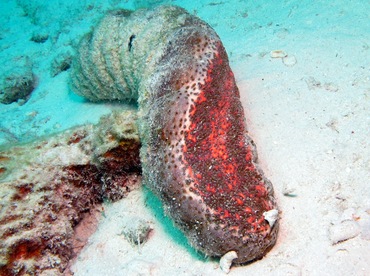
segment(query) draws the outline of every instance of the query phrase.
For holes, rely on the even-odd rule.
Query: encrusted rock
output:
[[[75,230],[82,220],[102,202],[103,198],[116,199],[121,198],[140,183],[140,165],[137,160],[139,155],[139,141],[136,134],[135,117],[132,111],[125,111],[103,118],[97,126],[90,125],[69,130],[61,134],[39,140],[29,144],[19,145],[0,151],[0,275],[64,275],[70,261],[83,248],[74,248],[74,240]],[[101,134],[103,128],[106,132]],[[102,137],[107,134],[107,138]],[[114,157],[119,154],[119,158]]]
[[[123,236],[133,245],[138,245],[139,247],[147,241],[149,237],[149,234],[152,229],[151,222],[137,217],[133,217],[127,220],[127,224],[122,231]]]
[[[32,63],[28,57],[21,56],[13,59],[6,64],[4,69],[2,67],[2,73],[0,77],[0,103],[9,104],[15,102],[19,100],[27,100],[29,96],[36,86],[36,79],[32,70]]]

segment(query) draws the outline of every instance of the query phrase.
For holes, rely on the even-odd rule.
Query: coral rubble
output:
[[[32,63],[29,58],[25,56],[20,56],[22,57],[13,58],[5,67],[2,71],[3,72],[0,77],[0,103],[9,104],[21,100],[23,104],[28,98],[30,94],[34,89],[36,85],[36,78],[34,75],[32,67]]]

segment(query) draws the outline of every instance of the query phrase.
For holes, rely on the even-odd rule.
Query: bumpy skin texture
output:
[[[233,249],[238,255],[234,263],[244,263],[260,258],[275,244],[278,228],[278,221],[271,228],[263,213],[277,208],[271,183],[266,179],[256,163],[257,157],[255,146],[247,133],[243,110],[234,77],[229,65],[226,52],[218,36],[210,26],[178,7],[160,7],[153,10],[141,10],[133,13],[117,12],[109,14],[91,35],[87,36],[82,42],[72,75],[72,87],[74,91],[93,100],[120,99],[132,99],[138,96],[139,108],[139,129],[142,146],[141,158],[144,183],[159,195],[168,213],[184,232],[193,246],[208,255],[221,256]],[[115,32],[108,29],[119,28],[119,36],[113,39],[104,33]],[[97,40],[116,46],[105,46]],[[101,70],[108,72],[107,77],[102,76]],[[116,25],[106,22],[121,22]]]

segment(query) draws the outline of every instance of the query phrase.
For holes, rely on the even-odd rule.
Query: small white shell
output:
[[[328,91],[333,92],[337,92],[339,89],[337,85],[330,82],[331,83],[326,83],[324,84],[324,88]]]
[[[297,62],[297,60],[295,56],[293,55],[286,55],[288,56],[283,57],[282,62],[283,60],[284,65],[288,66],[289,67],[290,67],[294,66]]]
[[[220,262],[220,267],[222,271],[226,273],[226,274],[230,272],[230,268],[232,264],[232,261],[238,257],[236,252],[234,251],[229,251],[221,257]]]
[[[287,56],[287,54],[282,50],[274,50],[270,52],[270,57],[273,58],[283,58]]]
[[[330,229],[329,230],[329,235],[330,241],[332,242],[332,246],[338,243],[343,242],[352,238],[356,237],[360,232],[360,228],[358,224],[355,221],[351,220],[345,220],[347,221],[343,221],[340,223],[332,225]]]
[[[278,211],[277,209],[273,209],[263,213],[263,215],[265,219],[266,220],[267,220],[271,228],[273,226],[278,218]]]

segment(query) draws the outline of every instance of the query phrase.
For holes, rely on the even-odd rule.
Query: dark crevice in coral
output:
[[[134,35],[134,34],[130,36],[128,46],[128,50],[131,51],[133,40],[135,39],[136,35]]]

